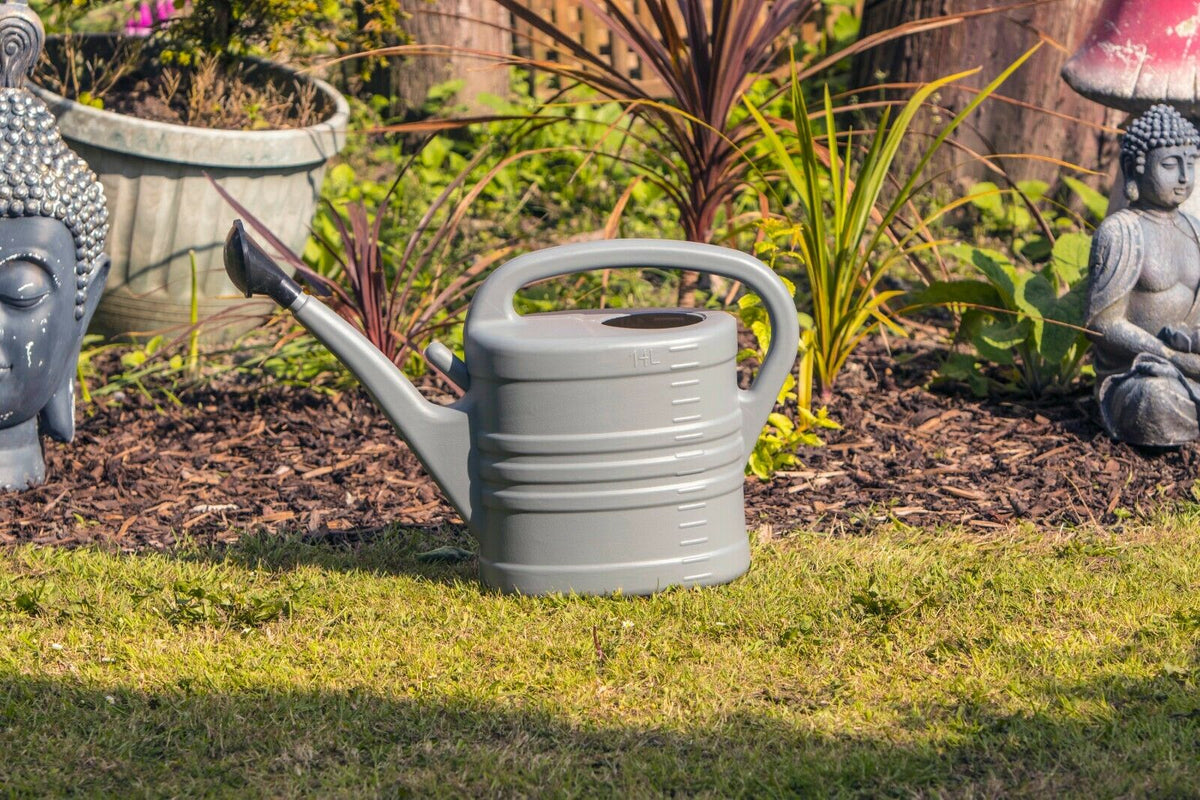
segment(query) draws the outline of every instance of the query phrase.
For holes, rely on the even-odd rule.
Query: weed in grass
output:
[[[214,590],[195,582],[177,581],[171,586],[167,599],[155,607],[158,613],[174,626],[215,625],[247,630],[290,617],[295,609],[295,594],[288,592],[249,593],[239,592],[226,586]]]
[[[1176,610],[1172,616],[1173,621],[1185,629],[1190,630],[1200,630],[1200,606],[1192,608]]]
[[[877,617],[885,623],[900,613],[902,606],[895,598],[888,595],[878,585],[876,575],[872,574],[869,578],[865,587],[852,593],[850,598],[853,606],[867,616]]]
[[[1116,541],[1107,541],[1091,540],[1077,537],[1054,547],[1054,555],[1058,558],[1108,558],[1119,557],[1129,546]]]
[[[7,603],[14,609],[32,617],[37,617],[45,611],[44,604],[46,592],[46,583],[39,583],[31,589],[18,593]]]
[[[796,619],[794,624],[784,629],[780,635],[778,641],[780,646],[787,646],[799,641],[813,632],[815,625],[815,620],[810,616],[803,614]]]

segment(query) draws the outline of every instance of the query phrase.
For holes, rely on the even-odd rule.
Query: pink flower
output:
[[[154,20],[149,2],[141,2],[135,15],[127,20],[125,28],[127,35],[134,36],[145,36],[149,34],[154,24]]]
[[[150,34],[156,24],[164,23],[176,15],[175,3],[171,0],[158,0],[153,3],[147,2],[140,2],[133,14],[126,22],[125,29],[127,35],[136,36],[146,36]]]

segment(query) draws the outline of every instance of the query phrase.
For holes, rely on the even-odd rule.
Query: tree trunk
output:
[[[997,90],[996,94],[1094,124],[1084,124],[994,99],[984,102],[954,137],[974,151],[989,154],[1029,153],[1055,158],[1105,173],[1086,180],[1096,188],[1107,188],[1116,162],[1116,136],[1099,130],[1095,125],[1118,126],[1125,115],[1078,96],[1059,76],[1062,66],[1081,43],[1103,0],[1063,0],[1053,3],[973,19],[961,24],[888,42],[863,54],[855,62],[855,86],[866,87],[877,83],[924,82],[981,65],[983,72],[962,82],[981,89],[1039,40],[1039,33],[1049,41]],[[863,21],[863,36],[904,22],[1007,4],[1010,0],[867,0]],[[1014,180],[1034,178],[1053,183],[1061,170],[1055,165],[1030,159],[1006,158],[1000,163]],[[982,163],[960,165],[951,175],[960,188],[978,179],[997,180]],[[934,176],[953,164],[972,160],[968,153],[946,147],[925,173]],[[909,137],[917,143],[896,159],[899,170],[913,167],[928,138]],[[940,101],[955,113],[971,99],[965,91],[943,90]],[[927,118],[914,129],[929,131],[941,126]],[[872,93],[862,91],[863,100]]]
[[[489,107],[481,101],[481,95],[507,96],[509,89],[508,69],[491,61],[457,53],[444,56],[416,56],[405,59],[393,59],[387,68],[377,70],[368,85],[368,91],[394,98],[393,112],[398,116],[412,113],[422,106],[431,88],[451,80],[465,81],[455,96],[457,104],[465,105],[467,114],[488,113]],[[400,6],[411,17],[403,24],[412,44],[447,46],[507,55],[511,52],[510,21],[498,4],[488,0],[401,0]]]

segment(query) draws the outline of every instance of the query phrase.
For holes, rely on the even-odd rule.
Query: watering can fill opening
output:
[[[700,323],[706,318],[700,313],[673,311],[649,311],[628,314],[606,320],[602,324],[607,326],[620,328],[645,330],[650,329],[664,329],[684,327]]]

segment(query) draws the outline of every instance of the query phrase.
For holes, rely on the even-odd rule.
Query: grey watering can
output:
[[[672,586],[710,585],[730,581],[747,570],[750,558],[743,500],[744,464],[796,358],[799,332],[793,301],[781,280],[759,260],[727,248],[672,241],[616,240],[563,246],[526,254],[499,267],[476,291],[464,329],[465,362],[437,342],[426,349],[426,358],[466,392],[456,403],[445,407],[426,401],[398,368],[350,324],[299,287],[235,224],[225,247],[226,268],[235,284],[248,295],[266,294],[288,310],[358,377],[472,530],[479,543],[479,569],[484,584],[530,595],[556,592],[648,594]],[[619,267],[681,268],[716,274],[742,282],[760,295],[771,320],[773,342],[752,388],[740,390],[736,378],[737,330],[735,318],[721,311],[674,309],[569,311],[520,316],[513,307],[514,295],[528,283],[578,272]]]

